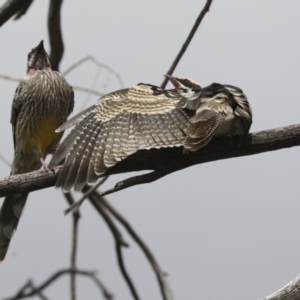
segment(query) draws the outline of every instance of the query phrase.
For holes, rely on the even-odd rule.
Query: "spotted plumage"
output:
[[[11,113],[11,121],[13,134],[14,148],[14,155],[11,174],[20,174],[32,171],[40,168],[42,162],[48,154],[54,151],[62,136],[63,132],[56,133],[55,129],[65,122],[73,109],[74,103],[74,95],[72,87],[68,84],[63,76],[56,71],[52,71],[48,56],[43,46],[43,40],[41,43],[28,54],[27,71],[27,76],[19,83],[14,96]],[[0,211],[0,261],[4,259],[13,233],[17,226],[28,195],[28,193],[24,194],[13,194],[5,198]]]
[[[60,172],[56,185],[68,192],[74,185],[74,189],[80,191],[86,183],[92,183],[96,181],[98,176],[121,160],[141,149],[145,149],[182,146],[186,136],[184,132],[189,124],[188,119],[190,115],[176,104],[181,100],[176,90],[165,90],[149,84],[140,84],[130,88],[117,91],[109,94],[101,98],[98,103],[69,120],[57,130],[60,131],[75,125],[77,125],[57,150],[49,164],[49,168],[56,166],[66,157],[65,162]]]

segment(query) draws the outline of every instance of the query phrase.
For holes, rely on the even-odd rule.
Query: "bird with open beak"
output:
[[[183,108],[185,108],[191,110],[196,110],[202,88],[200,84],[190,78],[186,78],[174,77],[170,75],[165,75],[171,82],[174,86],[178,94],[181,96],[179,105]]]

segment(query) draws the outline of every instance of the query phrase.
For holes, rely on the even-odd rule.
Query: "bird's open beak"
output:
[[[180,88],[183,86],[180,84],[181,83],[177,81],[173,76],[169,75],[163,75],[168,78],[174,86],[176,88]]]

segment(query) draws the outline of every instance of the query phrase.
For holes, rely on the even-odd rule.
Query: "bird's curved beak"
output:
[[[182,86],[179,81],[176,80],[176,78],[170,75],[167,74],[165,75],[164,76],[169,79],[172,84],[173,84],[176,89],[179,88],[183,87]]]

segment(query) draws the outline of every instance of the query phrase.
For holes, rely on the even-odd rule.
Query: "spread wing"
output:
[[[185,131],[187,136],[184,144],[184,148],[188,150],[194,151],[199,149],[207,145],[211,140],[219,126],[222,124],[230,107],[225,103],[218,102],[218,100],[212,100],[207,102],[202,103],[200,107],[198,108],[194,117],[189,120],[191,124],[189,126]],[[218,97],[215,98],[218,99]]]
[[[131,88],[117,91],[102,97],[98,103],[80,114],[74,117],[58,129],[63,130],[76,124],[73,130],[62,143],[48,165],[50,169],[60,163],[63,158],[67,156],[57,181],[56,186],[68,191],[74,186],[75,190],[81,190],[86,183],[91,183],[97,181],[97,176],[103,173],[118,162],[141,149],[182,146],[185,138],[185,130],[189,124],[187,113],[176,105],[176,94],[151,85],[140,84]]]

